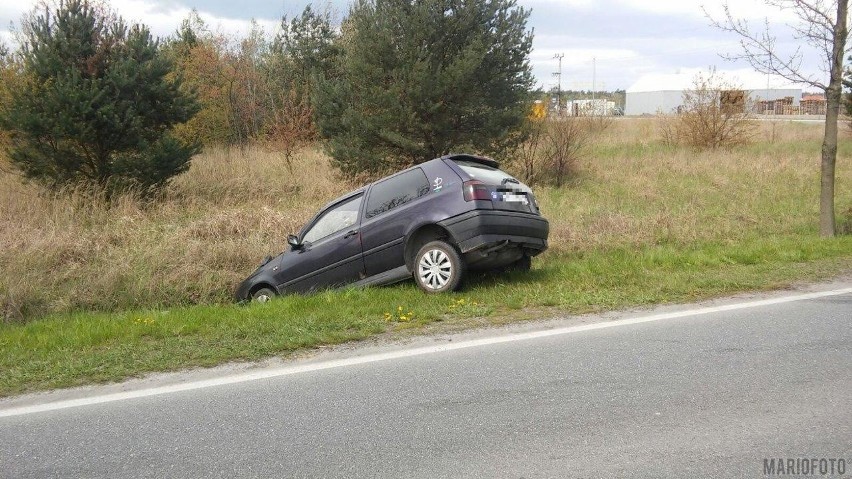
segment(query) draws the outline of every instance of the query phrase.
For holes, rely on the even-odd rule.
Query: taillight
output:
[[[492,201],[492,198],[487,186],[482,182],[478,180],[471,180],[463,183],[463,193],[465,201],[482,200]]]

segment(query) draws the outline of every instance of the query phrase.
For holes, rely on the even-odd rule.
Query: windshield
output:
[[[459,160],[453,160],[459,167],[473,179],[478,180],[491,185],[502,185],[507,178],[515,181],[505,182],[509,185],[517,185],[518,183],[513,176],[499,169],[471,161]]]

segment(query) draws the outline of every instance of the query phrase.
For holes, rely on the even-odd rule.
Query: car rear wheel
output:
[[[252,293],[251,298],[252,302],[264,303],[267,302],[276,296],[276,292],[271,289],[267,287],[263,287]]]
[[[421,248],[415,257],[414,270],[414,277],[419,287],[428,293],[439,293],[447,291],[453,291],[459,288],[464,273],[465,265],[456,249],[451,245],[443,241],[432,241]]]
[[[508,270],[518,272],[526,272],[530,271],[531,267],[531,258],[525,254],[524,256],[513,263],[509,266]]]

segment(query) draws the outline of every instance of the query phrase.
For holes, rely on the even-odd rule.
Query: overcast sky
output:
[[[714,15],[720,15],[722,2],[703,0],[519,0],[519,5],[532,10],[529,25],[535,32],[531,61],[538,84],[546,89],[556,84],[557,61],[553,55],[562,54],[562,89],[591,89],[593,80],[598,90],[626,89],[646,73],[673,73],[714,66],[721,70],[746,69],[746,64],[731,63],[719,57],[719,53],[737,53],[738,39],[710,26],[702,7]],[[251,18],[256,20],[272,35],[283,15],[292,16],[299,14],[309,2],[302,0],[110,0],[112,7],[126,19],[147,24],[157,36],[170,35],[194,7],[211,26],[230,33],[246,33]],[[785,50],[794,52],[796,43],[788,34],[785,24],[793,20],[789,14],[767,7],[759,0],[733,0],[731,8],[738,17],[747,18],[759,27],[767,18]],[[4,1],[0,5],[0,37],[7,45],[12,43],[11,25],[17,25],[23,13],[33,8],[34,0]],[[314,7],[320,9],[330,8],[338,20],[345,15],[350,0],[333,0],[314,3]],[[812,55],[805,61],[809,71],[819,74],[819,60]]]

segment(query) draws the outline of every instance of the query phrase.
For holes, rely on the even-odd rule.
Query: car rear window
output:
[[[463,160],[451,160],[473,179],[479,180],[487,184],[494,185],[499,185],[503,184],[503,180],[507,178],[514,179],[513,176],[499,169],[475,162]]]
[[[373,186],[370,191],[367,203],[366,217],[371,218],[390,210],[428,193],[430,189],[430,184],[424,172],[419,167],[382,181]]]

